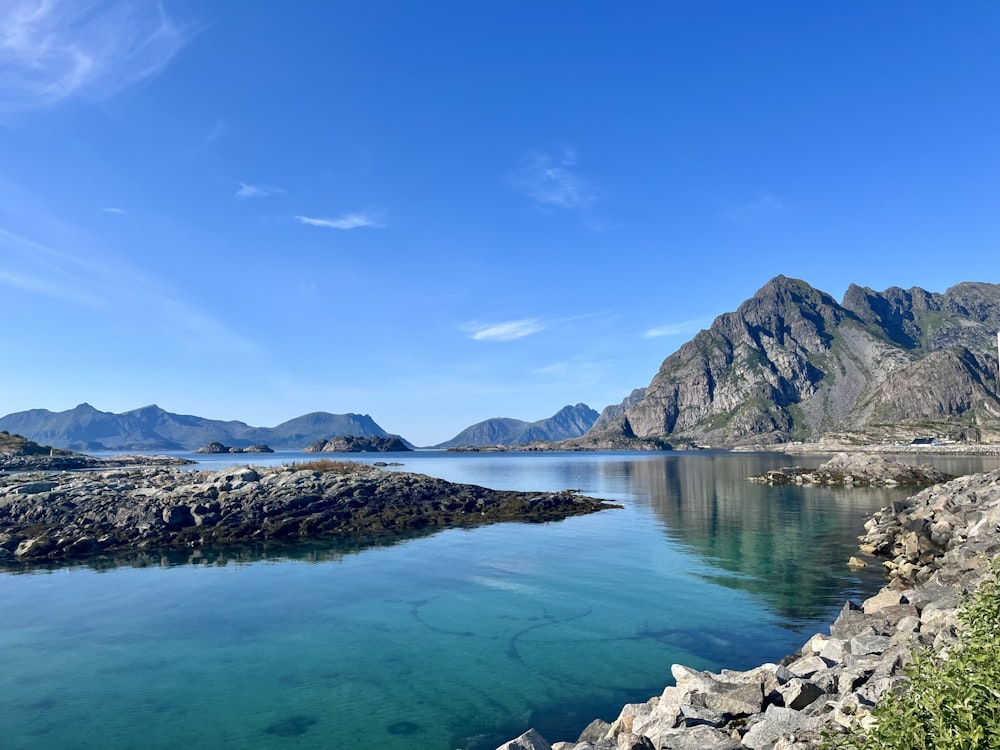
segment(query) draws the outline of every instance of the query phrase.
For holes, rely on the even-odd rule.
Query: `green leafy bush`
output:
[[[899,692],[882,698],[872,713],[876,723],[868,730],[859,729],[853,734],[834,737],[828,747],[861,750],[987,750],[1000,748],[1000,556],[992,561],[988,575],[959,613],[958,640],[942,653],[926,650],[916,653],[907,670],[907,680]]]

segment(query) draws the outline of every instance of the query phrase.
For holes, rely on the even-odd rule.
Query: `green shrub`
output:
[[[907,680],[899,692],[883,697],[872,712],[876,722],[869,730],[858,729],[855,734],[833,738],[828,747],[862,750],[986,750],[1000,748],[1000,556],[992,561],[988,575],[959,612],[958,639],[942,654],[928,649],[916,653],[907,670]]]

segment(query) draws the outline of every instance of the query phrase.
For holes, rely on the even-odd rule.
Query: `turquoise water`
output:
[[[396,457],[410,470],[501,488],[551,490],[573,488],[621,502],[625,508],[548,524],[503,524],[354,549],[332,543],[286,550],[195,551],[188,555],[121,559],[98,570],[85,565],[0,576],[0,722],[3,748],[412,748],[489,750],[532,725],[550,740],[571,739],[596,715],[612,720],[624,702],[643,701],[667,684],[674,661],[700,669],[743,668],[780,657],[826,627],[846,597],[861,598],[881,584],[876,571],[856,576],[845,567],[865,515],[906,491],[754,486],[747,475],[794,461],[774,454],[417,454]],[[972,461],[969,470],[995,467]]]

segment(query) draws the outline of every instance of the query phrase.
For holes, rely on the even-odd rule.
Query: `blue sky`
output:
[[[877,288],[919,286],[938,292],[959,281],[1000,281],[1000,4],[993,2],[819,2],[528,0],[181,1],[7,0],[0,5],[0,292],[6,309],[0,414],[36,407],[62,411],[84,401],[116,413],[155,402],[170,411],[269,426],[312,410],[368,413],[385,428],[421,445],[446,440],[471,423],[497,415],[535,421],[580,400],[599,410],[647,383],[667,355],[779,273],[800,278],[840,299],[850,282]]]

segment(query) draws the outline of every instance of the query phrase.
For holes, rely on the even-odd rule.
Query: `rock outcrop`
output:
[[[564,750],[620,750],[624,748],[723,750],[820,750],[824,733],[843,731],[868,723],[872,707],[906,678],[904,671],[914,648],[945,648],[955,639],[958,606],[983,580],[989,561],[1000,554],[1000,474],[1000,470],[938,484],[875,514],[867,524],[861,550],[887,558],[883,564],[891,583],[859,605],[847,602],[827,634],[815,634],[797,651],[781,661],[746,671],[698,672],[681,665],[672,666],[673,684],[645,702],[626,705],[612,723],[596,721],[575,741],[549,744],[535,731],[500,747]]]
[[[372,437],[338,436],[328,439],[319,440],[302,449],[306,452],[321,452],[344,453],[367,452],[400,452],[413,450],[400,439],[395,437]]]
[[[0,476],[0,563],[17,564],[139,549],[168,549],[272,541],[291,542],[328,536],[361,537],[487,524],[502,521],[547,521],[616,507],[569,491],[550,493],[496,491],[473,485],[457,484],[417,474],[392,472],[347,462],[325,461],[317,471],[308,465],[262,468],[236,467],[214,472],[161,468],[145,468],[58,474],[42,473]]]
[[[49,471],[60,471],[116,467],[120,466],[163,465],[179,466],[194,463],[185,459],[168,456],[140,455],[121,455],[105,457],[96,457],[44,445],[40,445],[20,435],[12,435],[5,431],[0,431],[0,472]]]
[[[851,453],[841,452],[815,469],[788,467],[769,471],[749,477],[752,482],[775,485],[780,484],[870,486],[916,486],[940,483],[956,478],[928,464],[912,465],[890,460],[882,456],[868,453]]]
[[[213,441],[193,452],[200,454],[231,454],[254,453],[272,453],[275,451],[268,446],[263,444],[256,444],[244,447],[227,446],[217,441]]]

